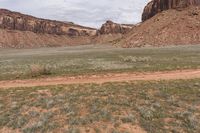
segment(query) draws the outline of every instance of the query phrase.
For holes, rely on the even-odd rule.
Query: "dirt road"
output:
[[[139,80],[143,81],[160,80],[168,80],[183,79],[187,79],[200,78],[200,69],[196,69],[198,70],[188,70],[172,71],[158,72],[138,73],[126,73],[110,74],[102,75],[104,74],[98,75],[83,76],[69,77],[54,77],[48,78],[34,79],[20,80],[4,81],[0,81],[0,88],[4,88],[23,87],[31,87],[40,86],[59,85],[76,84],[95,83],[100,84],[108,82],[118,82],[135,81],[139,81]]]

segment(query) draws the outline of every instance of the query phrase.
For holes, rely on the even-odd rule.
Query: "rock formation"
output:
[[[63,22],[52,20],[37,18],[32,16],[10,11],[5,9],[0,9],[0,47],[7,48],[7,47],[12,48],[24,48],[43,47],[75,45],[107,43],[111,42],[122,37],[122,35],[130,31],[135,25],[122,24],[118,24],[111,21],[107,21],[99,30],[93,28],[77,25],[71,22]]]
[[[124,36],[120,42],[117,42],[122,45],[120,46],[127,47],[136,47],[153,46],[157,46],[178,45],[191,45],[200,44],[200,7],[198,6],[191,6],[187,8],[185,8],[182,10],[167,10],[163,12],[157,14],[153,17],[143,22],[139,25],[132,29],[129,33]]]
[[[158,13],[165,10],[172,9],[183,8],[188,7],[192,5],[200,5],[200,0],[152,0],[152,1],[148,3],[148,4],[144,9],[142,16],[142,21],[144,21],[152,17]]]
[[[121,33],[119,34],[124,34],[131,30],[134,26],[135,25],[122,24],[118,24],[111,21],[107,21],[106,23],[102,25],[102,27],[98,30],[98,34],[104,35],[105,34],[116,34]]]
[[[78,36],[91,36],[95,35],[97,30],[92,28],[76,25],[72,23],[62,22],[50,20],[42,19],[27,15],[22,14],[17,12],[12,12],[8,10],[4,9],[0,9],[0,28],[2,29],[13,30],[26,31],[30,31],[35,33],[39,33],[54,34],[59,35]]]
[[[0,48],[20,48],[51,47],[71,45],[80,45],[93,43],[91,38],[97,34],[97,29],[77,25],[71,22],[63,22],[51,20],[37,18],[32,16],[27,15],[16,12],[14,12],[4,9],[0,9]]]

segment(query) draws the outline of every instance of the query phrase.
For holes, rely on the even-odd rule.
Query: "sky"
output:
[[[16,11],[27,14],[42,18],[57,20],[62,21],[74,22],[74,23],[86,26],[95,27],[97,28],[101,26],[106,20],[110,20],[118,23],[131,24],[135,24],[141,21],[141,15],[144,7],[148,2],[150,0],[94,0],[0,0],[0,8],[5,8],[11,10]]]

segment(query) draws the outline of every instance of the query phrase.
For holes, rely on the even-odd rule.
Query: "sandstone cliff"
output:
[[[171,9],[175,9],[188,7],[192,5],[200,5],[200,0],[152,0],[152,1],[148,3],[148,4],[144,9],[142,16],[142,21],[144,21],[152,17],[158,13],[165,10]]]
[[[30,31],[35,33],[39,33],[54,34],[58,35],[77,36],[92,36],[96,34],[96,29],[81,26],[73,24],[74,23],[68,23],[50,20],[42,19],[27,15],[22,14],[17,12],[13,12],[5,9],[0,9],[0,28],[2,29],[13,30],[26,31]]]
[[[42,19],[27,15],[16,12],[14,12],[4,9],[0,9],[0,48],[25,48],[44,47],[74,45],[80,45],[93,43],[91,37],[96,36],[97,30],[97,29],[82,26],[69,22],[61,22],[52,20]]]
[[[5,9],[0,9],[0,47],[7,48],[7,47],[12,48],[24,48],[43,47],[60,46],[73,45],[94,44],[109,43],[117,39],[121,39],[122,35],[129,32],[135,25],[122,24],[118,24],[111,21],[107,21],[99,30],[92,28],[77,25],[71,22],[61,22],[57,21],[38,18],[32,16],[10,11]]]
[[[107,34],[116,34],[121,33],[119,34],[124,34],[131,30],[134,26],[135,25],[122,24],[118,24],[111,21],[107,21],[106,23],[102,25],[102,27],[98,30],[98,34],[104,34],[102,35]]]
[[[124,34],[128,33],[134,26],[135,28],[135,25],[129,24],[121,24],[115,23],[109,20],[105,22],[97,32],[97,35],[96,36],[92,38],[92,43],[95,44],[112,44],[117,41],[121,39],[122,38]]]

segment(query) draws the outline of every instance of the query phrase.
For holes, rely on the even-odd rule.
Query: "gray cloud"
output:
[[[149,0],[103,0],[99,1],[91,0],[0,0],[1,3],[0,8],[5,8],[36,16],[39,17],[58,20],[65,21],[70,21],[83,25],[95,27],[98,27],[107,20],[111,20],[115,22],[122,23],[136,23],[140,22],[142,10]]]

